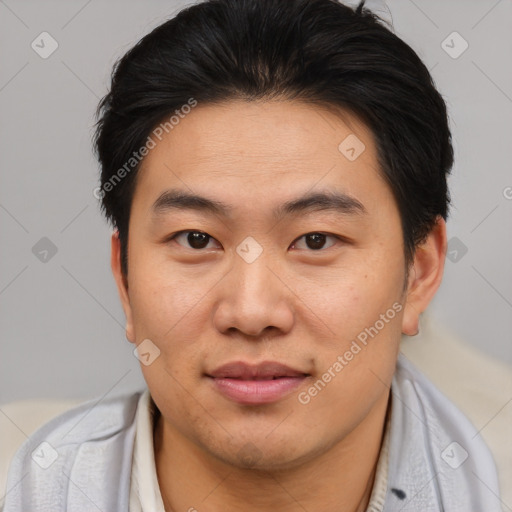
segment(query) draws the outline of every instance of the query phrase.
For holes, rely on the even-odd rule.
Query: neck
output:
[[[179,511],[216,512],[239,509],[249,512],[259,512],[273,509],[285,512],[321,511],[326,512],[365,512],[370,499],[388,411],[389,394],[386,394],[362,423],[343,439],[324,453],[312,458],[306,462],[292,468],[267,471],[234,467],[212,456],[182,435],[159,414],[156,420],[154,435],[155,460],[159,484],[166,512]]]

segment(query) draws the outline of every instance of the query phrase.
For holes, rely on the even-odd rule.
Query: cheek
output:
[[[383,316],[387,327],[395,323],[402,307],[400,303],[404,275],[403,270],[399,265],[380,265],[377,260],[369,264],[353,265],[324,281],[321,287],[307,286],[301,294],[312,311],[328,325],[331,338],[343,340],[353,339],[362,331],[374,325]],[[378,322],[379,331],[382,323]]]
[[[401,302],[401,291],[404,277],[400,259],[396,264],[383,265],[376,259],[371,262],[360,262],[361,266],[355,265],[340,278],[331,280],[329,285],[313,295],[316,302],[310,306],[328,327],[326,340],[315,337],[316,350],[320,380],[328,382],[327,389],[318,394],[317,406],[328,409],[330,404],[337,404],[335,408],[337,412],[359,408],[357,402],[364,396],[362,407],[369,406],[384,390],[386,385],[390,384],[396,362],[401,336],[401,319],[404,306]],[[321,382],[316,386],[322,388]]]
[[[301,397],[300,404],[309,403],[310,410],[316,413],[305,418],[306,423],[310,421],[310,416],[322,415],[326,424],[339,425],[340,418],[345,418],[343,426],[349,432],[356,426],[357,422],[366,416],[376,402],[388,392],[393,377],[400,340],[400,304],[395,302],[386,309],[375,307],[371,310],[366,309],[362,314],[356,305],[353,309],[358,311],[357,315],[350,315],[350,304],[347,304],[347,311],[338,313],[340,317],[334,329],[336,335],[333,343],[317,343],[317,372],[314,380]]]
[[[137,340],[147,336],[161,346],[163,351],[171,340],[190,341],[195,339],[201,326],[206,320],[204,316],[205,312],[203,306],[205,294],[211,287],[200,272],[196,272],[192,275],[186,273],[181,269],[173,269],[168,262],[148,262],[144,265],[133,265],[134,272],[131,277],[130,286],[130,296]]]
[[[343,437],[354,430],[357,426],[370,412],[377,402],[387,395],[392,373],[389,366],[381,361],[378,368],[369,368],[367,364],[359,364],[355,359],[323,387],[318,380],[309,388],[305,390],[308,395],[302,395],[303,402],[305,397],[311,401],[305,405],[299,405],[304,411],[303,421],[308,428],[318,429],[318,417],[322,418],[323,428],[329,433],[335,431],[337,436]]]

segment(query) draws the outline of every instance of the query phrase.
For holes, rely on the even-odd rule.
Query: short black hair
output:
[[[237,99],[249,101],[278,99],[300,101],[356,115],[371,131],[376,142],[380,171],[391,189],[400,213],[406,266],[412,262],[416,246],[424,241],[440,215],[446,220],[450,201],[447,178],[453,164],[453,151],[446,106],[428,70],[414,50],[388,28],[383,20],[364,6],[364,0],[354,9],[335,0],[207,0],[187,7],[147,34],[114,65],[110,90],[98,105],[94,144],[101,167],[101,182],[95,193],[107,218],[118,231],[121,243],[121,264],[124,275],[128,272],[127,249],[130,212],[137,174],[142,159],[141,148],[147,145],[156,126],[182,112],[193,103],[210,104]]]

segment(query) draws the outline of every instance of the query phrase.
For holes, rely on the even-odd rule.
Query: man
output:
[[[209,0],[186,9],[142,39],[115,67],[110,91],[101,103],[95,144],[101,165],[101,184],[96,191],[106,215],[116,229],[112,237],[112,268],[126,317],[126,336],[137,348],[148,391],[79,407],[46,424],[21,448],[11,466],[5,512],[35,510],[228,511],[499,511],[499,493],[493,457],[468,420],[399,353],[400,336],[417,334],[419,318],[440,286],[444,265],[449,197],[446,179],[454,160],[445,104],[417,54],[360,4],[355,11],[333,0]],[[29,455],[38,449],[58,454],[46,468],[35,466]]]

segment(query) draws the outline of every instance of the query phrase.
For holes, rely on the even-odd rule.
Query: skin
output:
[[[136,345],[149,338],[161,352],[151,365],[141,365],[146,383],[161,414],[154,430],[155,459],[160,487],[166,510],[226,511],[364,511],[369,501],[381,443],[401,334],[416,335],[420,313],[425,310],[441,283],[446,249],[446,227],[442,217],[417,252],[406,284],[401,220],[390,189],[379,174],[373,134],[357,118],[302,103],[276,100],[268,102],[231,101],[214,105],[198,105],[145,156],[138,178],[129,221],[128,277],[121,273],[118,233],[112,235],[112,267],[126,317],[126,338]],[[217,392],[205,374],[227,362],[279,361],[311,375],[298,390],[276,403],[249,406],[233,402]],[[286,217],[277,222],[270,214],[273,208],[306,192],[336,190],[352,195],[365,206],[366,214],[349,215],[331,211],[319,211]],[[404,307],[306,406],[296,397],[319,379],[348,348],[357,335],[377,321],[396,302]],[[155,218],[150,208],[162,192],[172,187],[232,204],[230,218],[188,210],[174,210]],[[365,150],[355,161],[349,161],[337,147],[351,133],[365,143]],[[264,250],[254,262],[248,264],[235,250],[248,235],[254,238]],[[200,231],[212,236],[198,250],[187,243],[187,233],[169,242],[169,235],[183,230]],[[328,234],[317,247],[303,235],[311,233]]]

